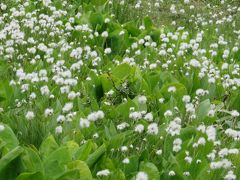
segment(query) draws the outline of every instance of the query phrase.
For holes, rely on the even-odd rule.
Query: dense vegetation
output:
[[[240,1],[232,0],[194,0],[68,0],[1,0],[0,5],[0,179],[34,180],[97,179],[121,180],[128,179],[145,180],[174,179],[178,180],[185,179],[197,180],[208,179],[223,179],[232,180],[240,178],[240,103]]]

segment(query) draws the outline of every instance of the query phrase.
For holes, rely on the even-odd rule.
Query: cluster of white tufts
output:
[[[104,117],[104,112],[100,110],[99,111],[93,112],[88,115],[87,118],[89,121],[93,121],[94,122],[100,119],[103,119]]]
[[[139,172],[138,172],[136,176],[136,180],[148,180],[148,176],[147,173],[146,173],[142,171],[141,171]]]
[[[167,132],[172,136],[180,135],[181,127],[181,119],[179,117],[175,117],[173,121],[171,121],[166,129]]]
[[[176,138],[173,142],[173,151],[175,152],[179,152],[181,150],[182,140],[180,138]]]
[[[105,169],[97,172],[97,176],[104,177],[105,176],[109,176],[110,175],[110,171],[107,169]]]

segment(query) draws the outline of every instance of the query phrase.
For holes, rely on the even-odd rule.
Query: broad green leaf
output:
[[[146,17],[145,17],[143,21],[144,21],[144,25],[146,29],[150,29],[153,25],[151,18],[148,16]]]
[[[48,155],[44,161],[44,165],[56,160],[60,163],[58,164],[66,164],[66,163],[71,161],[72,158],[70,153],[68,147],[63,147],[65,146],[61,147],[54,151],[50,154]]]
[[[40,172],[29,172],[31,173],[27,172],[23,172],[25,173],[21,173],[16,179],[17,180],[45,180],[45,179],[44,175]]]
[[[45,175],[47,180],[54,180],[61,175],[62,175],[62,174],[65,170],[64,166],[59,164],[60,163],[56,160],[54,161],[52,161],[46,164],[44,164],[45,171]]]
[[[103,17],[101,13],[92,13],[89,18],[89,20],[93,28],[94,30],[98,24],[99,25],[101,26],[104,22],[104,21]]]
[[[21,163],[24,170],[30,172],[44,172],[44,168],[41,160],[39,156],[38,152],[37,152],[33,149],[29,147],[25,147],[27,148],[24,148],[24,151],[21,156]]]
[[[87,160],[86,161],[87,165],[91,168],[97,161],[106,151],[106,145],[104,144],[100,146],[94,153],[90,154]]]
[[[112,70],[112,75],[116,77],[117,77],[117,78],[122,80],[126,78],[130,75],[131,71],[131,68],[129,64],[125,63],[124,63],[122,64],[121,64],[116,67]]]
[[[112,88],[113,90],[113,86],[111,81],[110,80],[108,75],[106,74],[102,74],[100,77],[101,82],[104,93],[105,93],[111,90]]]
[[[42,143],[39,149],[39,151],[41,155],[44,158],[42,159],[46,159],[49,155],[51,153],[59,147],[54,138],[52,135],[51,135],[47,137]]]
[[[2,171],[3,171],[5,167],[7,167],[8,164],[19,156],[20,156],[23,151],[23,148],[19,146],[16,147],[12,150],[3,156],[0,160],[0,173],[2,173]]]
[[[130,163],[122,165],[125,167],[123,167],[126,177],[128,177],[128,176],[133,174],[133,173],[138,171],[139,161],[139,157],[136,155],[131,156],[129,157]]]
[[[126,180],[125,175],[122,171],[123,170],[118,169],[114,171],[113,171],[110,176],[109,178],[112,180],[125,180],[125,178]]]
[[[140,171],[142,171],[148,174],[148,178],[152,180],[159,180],[160,178],[160,174],[158,169],[153,163],[149,162],[141,162],[140,165]]]
[[[0,139],[5,142],[3,154],[7,153],[9,151],[18,146],[19,143],[17,138],[12,130],[9,126],[5,124],[0,124],[4,126],[4,130],[0,131]]]
[[[92,179],[92,175],[90,170],[86,163],[84,161],[76,160],[74,161],[69,162],[67,166],[68,166],[68,169],[78,169],[80,174],[80,178],[83,180],[88,180]]]
[[[74,170],[69,170],[65,172],[57,178],[55,179],[58,180],[67,180],[80,179],[80,173],[78,169],[72,169]]]
[[[207,115],[211,107],[211,104],[209,99],[205,99],[207,100],[202,101],[199,105],[196,112],[197,117],[199,120],[203,120]]]
[[[72,141],[68,141],[68,142],[65,143],[67,144],[63,144],[67,147],[68,147],[68,149],[72,157],[73,157],[76,152],[78,151],[79,147],[79,146],[76,142]]]
[[[80,147],[76,152],[74,156],[74,159],[79,160],[83,160],[83,161],[87,159],[93,148],[93,144],[92,141],[88,140],[90,141],[88,141],[84,144],[80,146]]]
[[[136,26],[137,25],[133,22],[128,22],[122,26],[128,31],[131,36],[137,37],[141,32]]]

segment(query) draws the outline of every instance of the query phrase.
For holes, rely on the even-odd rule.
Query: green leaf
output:
[[[130,136],[134,133],[131,131],[127,131],[120,133],[114,136],[110,139],[108,148],[110,149],[114,148],[115,149],[120,148],[124,143],[125,141],[126,143],[127,139],[126,137],[132,137]]]
[[[44,160],[45,159],[46,159],[48,155],[52,153],[54,151],[59,147],[54,138],[51,134],[50,136],[47,137],[42,143],[39,150],[40,153]]]
[[[112,75],[116,77],[117,77],[117,78],[122,80],[126,78],[130,75],[131,71],[131,68],[129,64],[125,63],[124,63],[122,64],[121,64],[116,67],[112,70]]]
[[[5,143],[4,147],[5,151],[2,153],[4,154],[8,152],[14,148],[18,146],[19,143],[17,138],[12,130],[9,126],[5,124],[0,124],[4,126],[4,130],[0,131],[0,139],[2,139]]]
[[[104,19],[101,13],[92,13],[89,18],[89,20],[93,28],[94,30],[98,24],[99,25],[101,26],[104,22]]]
[[[24,170],[30,172],[44,172],[44,168],[41,160],[39,156],[38,152],[37,152],[31,148],[26,147],[25,149],[24,147],[24,151],[21,157],[21,163]]]
[[[78,169],[80,174],[80,178],[83,180],[88,180],[92,179],[92,175],[90,170],[86,163],[83,161],[77,160],[75,161],[69,162],[67,166],[68,166],[68,169]]]
[[[211,104],[209,99],[205,99],[207,100],[202,101],[199,105],[196,112],[197,117],[199,120],[203,120],[207,115],[211,107]]]
[[[87,160],[86,161],[87,165],[91,168],[97,161],[106,151],[106,147],[104,143],[103,145],[100,146],[94,153],[90,154]]]
[[[160,178],[160,174],[157,167],[152,163],[148,162],[141,162],[140,165],[140,171],[142,171],[148,174],[148,178],[152,180],[159,180]]]
[[[81,146],[80,147],[76,152],[74,156],[74,159],[79,160],[86,160],[88,157],[93,148],[93,145],[92,141],[88,140],[90,141],[88,141],[84,144]]]
[[[128,22],[123,25],[126,30],[128,31],[131,36],[136,37],[142,32],[137,28],[135,23],[133,22]]]
[[[51,155],[50,153],[44,161],[44,165],[56,160],[60,163],[58,164],[66,164],[66,163],[71,161],[72,158],[70,153],[68,149],[68,147],[61,147],[59,148],[51,153]]]
[[[91,0],[91,4],[93,4],[95,6],[102,6],[108,1],[106,0]]]
[[[66,142],[66,144],[64,144],[67,148],[68,146],[68,149],[72,157],[73,157],[78,150],[79,149],[79,145],[75,142],[73,141],[70,141]]]
[[[124,171],[126,176],[128,176],[133,173],[138,171],[139,161],[139,157],[136,155],[131,156],[129,157],[130,163],[124,165]]]
[[[173,144],[172,146],[173,138],[168,134],[167,134],[164,141],[164,145],[163,150],[164,158],[167,159],[172,151]]]
[[[121,103],[118,107],[117,105],[116,111],[118,112],[119,116],[121,116],[126,119],[130,118],[129,117],[129,111],[130,107],[134,107],[137,108],[137,105],[130,99],[127,100],[129,101]]]
[[[60,165],[58,161],[56,160],[54,161],[52,161],[46,164],[44,164],[45,171],[45,175],[47,180],[54,180],[62,174],[62,171],[63,173],[65,169],[63,165]]]
[[[125,176],[123,172],[119,169],[118,169],[114,171],[113,170],[113,174],[112,172],[109,178],[112,180],[125,180]]]
[[[10,162],[17,158],[19,156],[20,156],[23,151],[23,148],[19,146],[16,147],[5,155],[0,159],[0,173],[2,173],[2,172],[7,165],[11,163]]]
[[[183,142],[184,141],[185,141],[192,138],[193,137],[195,137],[196,133],[196,128],[189,126],[188,127],[182,128],[181,131],[180,136]]]
[[[145,17],[143,21],[144,21],[144,25],[147,30],[148,30],[149,28],[150,30],[153,25],[151,18],[148,16],[146,17]]]
[[[104,93],[108,92],[109,91],[113,88],[112,82],[110,80],[108,75],[106,74],[102,74],[100,77],[101,82]]]
[[[78,169],[72,169],[74,170],[70,170],[65,172],[57,178],[55,179],[58,180],[67,180],[80,179],[80,173]]]
[[[45,180],[45,179],[44,175],[40,172],[29,172],[31,173],[28,172],[26,173],[22,173],[15,179],[18,180]]]

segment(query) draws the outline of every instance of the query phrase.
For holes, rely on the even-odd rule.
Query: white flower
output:
[[[147,113],[144,117],[144,119],[150,122],[153,121],[153,116],[151,112],[149,113]]]
[[[215,130],[214,126],[208,126],[206,130],[206,133],[208,137],[208,141],[215,141],[216,139],[216,128]]]
[[[236,179],[236,175],[233,173],[234,172],[230,170],[231,171],[228,171],[227,175],[223,178],[226,180],[235,180]]]
[[[106,38],[107,36],[108,38],[108,33],[109,32],[106,31],[102,32],[101,36]]]
[[[165,99],[164,98],[160,98],[159,101],[159,103],[163,104],[161,103],[163,103]]]
[[[57,118],[57,122],[61,123],[62,122],[66,120],[65,116],[61,115],[60,114]]]
[[[137,124],[134,130],[135,132],[142,133],[144,130],[144,126],[142,124],[138,124],[138,126]]]
[[[170,171],[169,174],[169,176],[175,176],[176,175],[174,171]]]
[[[55,133],[57,134],[61,134],[62,132],[62,126],[60,125],[61,126],[57,126],[55,129]]]
[[[130,118],[134,120],[138,120],[142,118],[142,116],[141,112],[132,112],[129,114],[129,118]]]
[[[66,113],[70,111],[73,107],[73,103],[71,102],[67,103],[66,103],[62,109],[63,112]]]
[[[105,54],[110,54],[112,52],[111,49],[112,48],[106,48],[104,51]]]
[[[128,147],[126,146],[122,146],[121,149],[122,152],[126,152],[128,149]]]
[[[4,12],[7,8],[7,5],[2,3],[1,4],[1,8]]]
[[[173,151],[175,152],[179,152],[181,149],[182,140],[180,138],[176,138],[173,142]]]
[[[120,130],[122,130],[126,128],[127,127],[129,127],[129,124],[125,122],[122,123],[118,125],[117,124],[117,129]]]
[[[46,108],[44,113],[45,117],[49,117],[50,116],[53,114],[53,109],[51,109],[47,108],[47,110]]]
[[[166,129],[166,130],[170,135],[171,133],[171,136],[179,135],[181,130],[181,119],[178,117],[176,117],[173,121],[172,120]]]
[[[240,115],[238,111],[234,110],[232,111],[231,112],[231,116],[236,117],[238,117]]]
[[[162,154],[162,150],[160,149],[156,151],[156,153],[157,155],[161,155]]]
[[[89,120],[81,118],[80,119],[80,128],[87,128],[91,125],[90,124]]]
[[[51,0],[42,0],[44,6],[48,6],[52,3]]]
[[[197,96],[203,96],[208,93],[206,92],[208,91],[206,91],[202,89],[197,89],[196,92]]]
[[[0,124],[0,132],[4,130],[5,129],[4,125]]]
[[[93,134],[93,138],[97,139],[98,137],[99,139],[99,135],[100,134],[97,133]]]
[[[185,176],[190,176],[190,172],[187,171],[182,174]]]
[[[209,110],[208,115],[210,117],[214,117],[215,113],[215,110]]]
[[[168,88],[168,92],[172,93],[176,92],[176,87],[175,86],[171,86]]]
[[[111,172],[107,169],[103,170],[97,172],[97,176],[108,176],[110,173]]]
[[[136,176],[136,180],[148,180],[148,176],[145,172],[139,171],[141,172],[138,172]]]
[[[138,102],[141,104],[143,104],[147,102],[147,100],[146,96],[139,96],[138,98]]]
[[[25,116],[27,120],[32,120],[35,116],[34,112],[30,111],[29,110]]]
[[[70,91],[72,92],[69,92],[68,97],[68,99],[73,100],[77,95],[74,91]]]
[[[109,17],[108,19],[107,17],[104,21],[105,23],[109,23],[110,21]]]
[[[197,130],[203,133],[205,133],[206,129],[206,126],[202,124],[203,125],[199,125],[197,128]]]
[[[89,121],[96,121],[100,119],[103,119],[104,118],[104,114],[103,111],[99,110],[100,111],[90,113],[87,118]]]
[[[201,67],[201,66],[200,62],[195,59],[192,59],[192,61],[191,59],[189,64],[194,67],[196,68]]]
[[[157,135],[158,133],[158,127],[157,123],[151,123],[148,127],[147,133],[150,134]]]
[[[191,99],[192,98],[188,95],[184,95],[182,99],[183,102],[185,103],[189,103]]]
[[[191,164],[192,160],[192,157],[188,156],[186,156],[185,159],[186,162],[190,164]]]
[[[205,145],[206,141],[204,137],[203,137],[199,138],[199,139],[197,143],[200,145]]]
[[[41,87],[40,90],[42,95],[49,95],[50,91],[48,87],[49,86],[44,85],[46,86]]]
[[[127,158],[125,158],[122,162],[122,163],[127,164],[129,164],[130,160]]]
[[[173,115],[172,111],[171,110],[167,110],[164,114],[165,117],[169,117]]]

